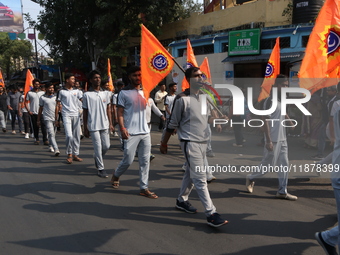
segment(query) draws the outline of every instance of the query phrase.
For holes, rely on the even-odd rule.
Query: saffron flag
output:
[[[33,89],[33,83],[32,83],[34,79],[34,78],[30,70],[28,69],[27,68],[26,77],[26,78],[24,90],[24,98],[26,98],[26,94],[32,89]]]
[[[200,64],[200,69],[203,74],[202,77],[203,81],[207,82],[211,84],[212,83],[211,79],[211,75],[210,71],[209,62],[207,57],[205,57],[201,65]]]
[[[187,54],[186,69],[190,68],[191,67],[198,67],[198,66],[193,50],[189,39],[187,39]],[[190,86],[188,82],[184,76],[182,83],[182,91],[189,88]]]
[[[142,32],[141,33],[141,56],[140,60],[141,64],[142,82],[145,99],[148,100],[150,92],[156,87],[158,83],[162,80],[169,74],[173,67],[174,63],[172,55],[168,52],[151,32],[143,25],[141,25]]]
[[[5,85],[2,73],[0,70],[0,87],[5,87]]]
[[[336,69],[340,63],[340,3],[336,0],[326,0],[318,15],[316,22],[309,39],[299,73],[300,83],[300,87],[310,90],[316,87],[320,88],[325,87],[321,84],[329,84],[329,82],[325,82],[325,78],[338,78],[333,76],[337,74]]]
[[[203,87],[205,87],[206,88],[202,90],[204,91],[207,89],[211,91],[215,94],[219,101],[220,105],[222,105],[222,101],[219,94],[217,92],[212,86],[211,83],[212,83],[210,70],[208,58],[206,57],[205,57],[200,67],[201,72],[203,73],[202,77],[203,81]],[[211,92],[210,94],[208,93],[209,96],[212,96]],[[216,102],[215,98],[214,101]]]
[[[258,102],[259,102],[268,97],[270,93],[272,86],[273,85],[278,74],[280,74],[280,45],[279,36],[278,38],[277,36],[275,45],[273,49],[266,67],[264,80],[261,86],[261,92],[258,98]]]
[[[109,90],[112,91],[113,91],[113,83],[112,79],[111,70],[110,60],[108,57],[108,68],[107,66],[108,74],[108,78]]]

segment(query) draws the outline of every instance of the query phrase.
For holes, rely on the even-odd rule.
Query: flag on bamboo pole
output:
[[[162,80],[169,74],[172,69],[174,65],[173,57],[163,46],[153,34],[143,25],[141,25],[141,49],[140,58],[142,78],[142,84],[145,98],[148,99],[150,93],[158,84]]]
[[[33,82],[34,78],[30,70],[28,69],[27,68],[26,77],[24,91],[24,98],[26,98],[26,94],[32,89],[33,89]]]
[[[0,70],[0,87],[5,87],[5,85],[2,73]]]
[[[340,3],[336,0],[326,0],[320,11],[309,39],[299,73],[300,83],[300,87],[314,91],[316,87],[320,88],[324,87],[323,84],[329,84],[329,82],[325,82],[325,79],[330,78],[337,78],[333,77],[337,72],[334,70],[340,65]]]
[[[187,39],[187,52],[186,69],[187,69],[191,67],[198,67],[198,65],[189,39]],[[189,84],[185,77],[184,76],[182,83],[182,91],[183,91],[191,86]]]
[[[258,102],[259,102],[266,98],[270,95],[270,93],[272,86],[275,82],[275,80],[278,74],[280,74],[280,44],[279,37],[276,37],[276,42],[269,59],[266,67],[265,76],[264,80],[261,86],[261,92],[258,98]]]
[[[108,57],[108,65],[107,69],[108,73],[108,78],[109,90],[112,91],[113,91],[113,83],[112,79],[111,70],[110,60]]]

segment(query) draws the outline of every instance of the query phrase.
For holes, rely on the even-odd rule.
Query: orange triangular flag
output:
[[[5,87],[5,85],[2,73],[0,70],[0,87]]]
[[[173,67],[174,63],[172,55],[168,52],[152,33],[143,25],[141,25],[142,32],[141,33],[141,51],[140,55],[142,79],[142,84],[145,98],[148,99],[150,93],[158,84],[162,80],[169,74]]]
[[[108,69],[107,67],[108,72],[108,76],[109,90],[112,91],[113,91],[113,83],[112,79],[111,70],[110,60],[108,57]]]
[[[33,83],[31,82],[35,79],[34,78],[30,70],[28,69],[27,68],[26,77],[26,78],[24,90],[24,98],[26,98],[26,95],[28,92],[29,91],[33,88]]]
[[[209,58],[205,57],[200,67],[201,72],[203,73],[202,77],[203,81],[207,82],[211,84],[212,83],[210,69],[208,59]]]
[[[323,82],[323,79],[333,76],[335,69],[340,65],[340,5],[338,0],[326,0],[320,11],[309,39],[299,73],[300,83],[300,87],[310,90],[317,86],[318,88],[322,87],[321,83],[328,84]]]
[[[186,69],[187,69],[191,67],[198,67],[198,66],[193,50],[189,39],[187,39],[187,54]],[[184,76],[182,83],[182,91],[183,91],[191,86],[189,84],[185,77]]]
[[[277,36],[275,45],[273,49],[266,67],[265,76],[264,80],[261,86],[261,92],[258,98],[258,102],[259,102],[268,97],[270,93],[272,86],[273,85],[278,74],[280,74],[280,47],[279,36],[278,38]]]

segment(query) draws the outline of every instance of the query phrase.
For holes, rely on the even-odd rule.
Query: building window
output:
[[[276,39],[277,38],[271,38],[269,39],[261,39],[261,49],[273,49],[275,45]],[[290,37],[280,37],[280,48],[290,48]]]
[[[228,43],[222,43],[222,52],[228,52]]]
[[[308,42],[309,38],[309,35],[305,35],[307,36],[302,36],[302,47],[307,47]]]
[[[202,55],[214,53],[214,45],[212,44],[208,44],[210,45],[206,45],[193,47],[194,55]],[[182,48],[184,49],[178,49],[178,57],[182,57],[183,56],[185,51],[186,51],[186,48]]]

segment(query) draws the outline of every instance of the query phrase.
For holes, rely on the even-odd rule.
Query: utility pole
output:
[[[36,64],[36,78],[39,78],[39,73],[38,69],[39,65],[38,58],[37,43],[36,33],[36,29],[34,26],[34,32],[35,48]]]

